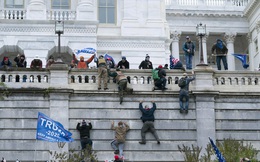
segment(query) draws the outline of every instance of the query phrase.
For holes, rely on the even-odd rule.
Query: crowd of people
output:
[[[163,69],[175,69],[189,70],[193,69],[192,65],[193,59],[195,52],[195,45],[189,36],[186,36],[186,40],[181,47],[184,52],[186,67],[185,69],[184,65],[178,58],[174,58],[171,54],[170,59],[170,68],[168,64],[163,65]],[[221,39],[217,39],[213,45],[211,49],[212,57],[216,57],[217,67],[218,70],[221,70],[221,59],[225,70],[228,70],[227,58],[226,58],[228,51],[227,47]],[[78,61],[77,56],[73,53],[71,62],[69,64],[70,68],[84,69],[88,69],[89,64],[94,60],[98,67],[103,65],[98,62],[99,56],[98,58],[95,51],[89,59],[85,60],[84,56],[80,56]],[[105,59],[106,66],[109,65],[108,68],[130,69],[130,64],[124,55],[122,58],[117,64],[109,57]],[[14,58],[14,62],[17,64],[14,66],[19,67],[26,68],[27,66],[25,55],[23,53],[22,55],[19,54]],[[149,54],[146,54],[145,58],[138,67],[140,69],[154,69],[153,64],[150,60]],[[35,69],[42,69],[43,64],[41,59],[36,55],[34,59],[31,61],[30,68]],[[13,66],[12,61],[6,56],[4,56],[0,64],[0,68],[9,68]],[[55,62],[54,60],[55,58],[51,55],[48,59],[46,63],[46,68],[48,68]],[[104,73],[104,68],[100,68],[100,70]]]

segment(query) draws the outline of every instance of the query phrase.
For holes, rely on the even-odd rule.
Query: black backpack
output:
[[[178,86],[182,88],[186,86],[187,83],[186,78],[182,77],[183,78],[179,79],[178,84]]]

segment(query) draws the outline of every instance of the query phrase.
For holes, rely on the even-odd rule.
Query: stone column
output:
[[[211,137],[214,141],[215,137],[215,111],[214,107],[215,103],[214,97],[220,92],[214,91],[213,78],[213,73],[214,71],[211,66],[196,66],[195,71],[195,89],[191,91],[193,92],[191,93],[195,95],[196,122],[197,128],[197,143],[199,147],[202,147],[202,151],[201,154],[205,153],[205,148],[206,148],[208,143],[209,143],[208,137]]]
[[[207,48],[207,41],[208,35],[204,35],[206,36],[202,37],[202,47],[203,53],[204,63],[207,64],[208,62]]]
[[[49,80],[50,82],[50,87],[55,87],[55,91],[50,89],[49,96],[50,118],[59,122],[63,125],[65,129],[69,130],[69,97],[72,92],[73,94],[73,90],[68,89],[68,66],[65,64],[52,64],[50,68],[50,76]],[[67,143],[65,144],[63,148],[59,148],[58,143],[51,143],[49,147],[50,151],[57,152],[68,152],[69,148]]]
[[[44,0],[30,0],[27,7],[27,11],[26,15],[27,19],[32,20],[45,20],[47,19],[46,12],[46,5]]]
[[[254,57],[254,52],[252,50],[252,34],[250,31],[247,35],[248,45],[248,49],[249,53],[248,51],[249,57],[249,67],[251,71],[255,71],[253,70],[258,67],[257,63],[255,66]]]
[[[257,40],[258,54],[260,51],[260,21],[258,21],[255,28],[256,28],[257,34]],[[260,58],[259,54],[257,58],[256,58],[258,66],[257,64],[257,69],[259,64],[260,64]],[[257,51],[254,52],[257,53]]]
[[[77,20],[93,21],[97,21],[97,12],[96,10],[97,6],[98,5],[94,4],[93,0],[79,0],[78,3],[78,5],[76,9],[77,16]]]
[[[179,45],[179,41],[181,36],[181,32],[180,32],[175,31],[171,32],[172,46],[171,44],[172,52],[171,54],[174,55],[172,56],[179,59],[179,50],[180,52]]]
[[[230,71],[234,71],[235,69],[235,57],[231,54],[234,54],[234,42],[236,35],[236,33],[225,33],[224,37],[226,41],[228,50],[227,60],[228,64],[228,70]]]

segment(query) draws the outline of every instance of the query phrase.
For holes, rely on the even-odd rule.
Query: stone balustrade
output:
[[[13,9],[4,9],[0,11],[0,15],[1,19],[26,19],[26,10],[24,9],[17,9],[11,8]]]
[[[68,10],[60,10],[54,9],[56,10],[52,9],[54,10],[47,10],[47,19],[50,20],[75,20],[76,18],[76,11]]]
[[[167,6],[200,6],[206,6],[223,7],[227,8],[230,7],[246,7],[246,5],[251,1],[249,0],[165,0],[166,7]]]
[[[234,91],[248,91],[246,90],[254,91],[258,91],[259,82],[260,74],[256,71],[248,72],[250,71],[216,71],[212,70],[212,72],[205,74],[209,77],[212,77],[212,85],[201,85],[209,87],[213,90],[224,91],[223,86],[226,89]],[[50,84],[53,79],[51,74],[55,72],[51,68],[50,70],[44,69],[38,71],[30,69],[17,69],[19,68],[11,70],[1,70],[0,72],[1,82],[4,82],[8,87],[13,88],[21,86],[42,88],[43,87],[51,87],[54,86]],[[66,78],[61,78],[68,87],[73,89],[77,89],[83,86],[91,90],[97,90],[98,75],[96,69],[81,70],[77,69],[67,69],[60,72],[58,72],[62,75],[68,73]],[[122,70],[128,78],[130,84],[135,90],[140,91],[148,91],[152,88],[154,83],[151,74],[151,70],[146,69],[142,70],[136,69],[125,69],[127,70]],[[166,70],[167,74],[167,86],[171,91],[176,91],[180,88],[176,85],[178,80],[182,75],[183,71],[179,70]],[[191,90],[196,88],[196,82],[199,78],[203,82],[203,78],[198,77],[196,81],[191,83]],[[113,78],[109,78],[110,87],[114,87]],[[201,72],[195,70],[195,76],[199,76]],[[57,76],[56,74],[52,76]]]

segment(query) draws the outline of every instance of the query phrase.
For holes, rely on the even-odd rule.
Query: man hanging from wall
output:
[[[112,121],[111,125],[111,129],[115,131],[115,138],[111,143],[112,148],[115,150],[114,154],[119,154],[119,158],[122,159],[123,157],[123,150],[125,142],[126,134],[129,130],[130,128],[128,124],[124,122],[120,121],[118,122],[118,126],[114,126],[114,121]]]
[[[156,109],[156,105],[154,101],[152,101],[153,105],[152,109],[151,107],[150,109],[148,105],[147,106],[146,104],[144,109],[142,104],[143,102],[144,101],[140,101],[139,105],[139,109],[142,113],[141,119],[143,123],[143,126],[141,130],[141,135],[142,141],[138,142],[141,144],[146,144],[145,133],[148,131],[150,131],[154,136],[156,138],[157,144],[160,144],[159,138],[157,134],[156,130],[154,126],[154,119],[155,121],[154,113]]]
[[[87,149],[89,149],[86,147],[89,147],[90,150],[92,147],[92,140],[90,138],[90,130],[92,129],[92,125],[90,119],[87,123],[84,119],[82,121],[78,121],[78,123],[76,127],[76,128],[80,133],[81,148],[82,150]]]
[[[183,73],[183,77],[178,81],[178,85],[180,88],[179,100],[180,106],[180,113],[188,113],[189,101],[189,83],[195,79],[195,76],[194,76],[190,78],[188,77],[187,73]],[[194,71],[192,71],[192,74],[194,74]]]
[[[115,77],[116,81],[117,85],[118,83],[118,88],[120,100],[120,104],[122,104],[123,100],[124,91],[125,92],[133,93],[131,92],[133,92],[133,88],[128,88],[127,85],[127,78],[118,67],[115,72],[110,72],[110,69],[108,69],[108,72],[109,76],[114,77]]]

